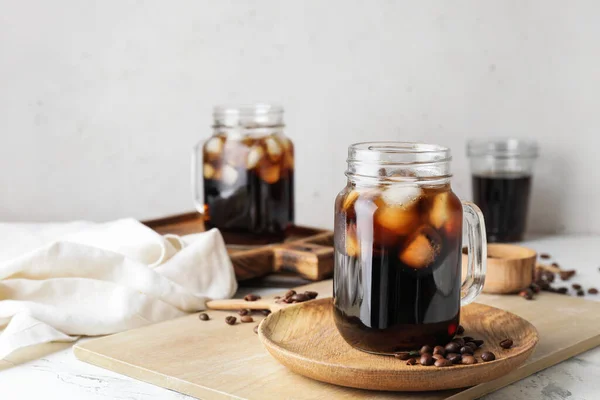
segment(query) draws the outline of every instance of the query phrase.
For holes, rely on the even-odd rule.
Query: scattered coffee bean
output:
[[[289,291],[285,293],[284,298],[289,298],[296,294],[296,291],[294,290],[289,290]]]
[[[485,362],[487,362],[495,360],[495,356],[494,353],[490,352],[483,352],[481,355],[481,359]]]
[[[420,354],[431,353],[433,352],[433,348],[431,346],[425,345],[423,345],[419,352]]]
[[[464,343],[471,342],[475,339],[469,336],[464,336],[463,339],[466,342]]]
[[[509,339],[504,339],[499,343],[500,347],[505,348],[503,349],[508,349],[512,347],[513,345],[513,340]]]
[[[436,360],[434,364],[437,367],[448,367],[452,365],[453,364],[450,360],[444,359],[438,359],[440,360]]]
[[[465,330],[464,331],[464,327],[462,325],[458,325],[456,332],[457,335],[463,335]]]
[[[260,299],[261,297],[257,295],[253,294],[249,294],[244,297],[245,302],[246,301],[256,301]]]
[[[589,288],[587,292],[589,293],[587,294],[591,294],[593,295],[598,294],[598,289],[594,288]]]
[[[407,360],[406,364],[409,365],[415,365],[417,364],[417,360],[414,358],[409,358],[411,359]]]
[[[565,271],[560,271],[559,275],[560,275],[561,280],[566,281],[573,277],[576,273],[576,271],[574,270],[563,270]]]
[[[462,338],[454,338],[452,341],[456,343],[461,347],[465,345],[465,340]]]
[[[477,361],[475,357],[470,355],[466,355],[462,357],[462,364],[471,365],[477,363]]]
[[[264,309],[259,311],[261,312],[264,316],[266,316],[270,315],[271,311],[267,309]]]
[[[318,292],[312,291],[307,291],[303,294],[306,294],[310,299],[314,299],[317,298],[318,294]]]
[[[304,302],[310,300],[309,296],[303,293],[298,293],[294,295],[291,298],[292,301],[300,302]]]
[[[445,347],[446,352],[449,353],[459,353],[461,347],[458,343],[454,342],[449,342]]]
[[[483,340],[479,340],[475,339],[474,341],[473,339],[473,343],[478,347],[481,347],[484,343],[484,341]]]
[[[477,348],[477,346],[474,342],[470,341],[466,343],[465,342],[465,346],[471,347],[471,348],[474,352]]]
[[[535,283],[532,283],[529,287],[529,288],[532,292],[536,294],[540,292],[541,291],[541,287]]]
[[[225,322],[230,325],[232,325],[236,324],[237,318],[233,316],[228,316],[225,318]]]
[[[582,286],[580,284],[574,283],[573,285],[572,283],[572,288],[576,290],[578,290],[582,289]]]
[[[474,351],[471,347],[467,346],[463,346],[460,350],[460,353],[463,354],[473,354],[474,352]]]
[[[420,364],[424,366],[429,366],[433,365],[435,361],[429,353],[424,353],[426,354],[422,354],[420,358]]]
[[[258,334],[258,331],[259,325],[256,325],[253,330],[255,334]]]
[[[408,360],[412,357],[411,356],[409,352],[399,352],[394,354],[394,357],[401,360]]]
[[[585,295],[585,292],[583,290],[579,290],[576,292],[577,296],[581,296],[580,297]]]
[[[440,346],[435,346],[433,349],[433,354],[439,354],[443,356],[446,354],[444,347]]]
[[[442,354],[433,354],[432,357],[433,358],[436,360],[442,359],[445,358]]]
[[[568,290],[568,288],[566,287],[560,287],[556,289],[556,293],[563,294],[567,294]]]
[[[540,256],[541,259],[549,259],[552,257],[549,254],[545,253],[541,253]]]
[[[281,299],[281,296],[275,296],[274,299],[277,300]]]
[[[451,353],[449,354],[448,354],[446,358],[454,364],[460,364],[462,360],[463,356],[461,354]]]
[[[555,274],[553,272],[549,271],[544,271],[542,275],[542,278],[548,282],[550,283],[554,282],[555,278]]]
[[[204,313],[200,313],[199,315],[199,319],[203,321],[208,321],[210,319],[208,315],[209,314]]]
[[[525,289],[519,293],[519,295],[527,300],[532,300],[533,298],[533,292],[529,289]]]
[[[240,318],[241,322],[246,323],[254,322],[254,321],[252,317],[248,315],[245,315]]]
[[[240,316],[244,316],[250,314],[251,311],[248,309],[242,309],[238,311],[238,313]]]
[[[534,283],[539,286],[541,290],[548,290],[550,287],[549,283],[543,280],[538,280]]]

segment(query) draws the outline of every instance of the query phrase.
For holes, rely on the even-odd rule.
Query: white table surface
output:
[[[120,375],[79,361],[73,356],[70,344],[55,344],[58,351],[36,357],[30,361],[13,365],[0,363],[0,397],[8,399],[36,399],[40,398],[90,400],[121,399],[141,400],[160,399],[193,399],[190,397]],[[593,349],[533,375],[484,397],[487,400],[527,400],[531,399],[568,400],[591,400],[600,399],[600,347]],[[594,287],[600,288],[600,236],[568,236],[562,235],[529,240],[524,244],[541,252],[549,253],[563,268],[575,269],[579,272],[568,284],[581,283],[585,288]],[[600,301],[600,295],[585,295],[591,301]],[[279,289],[262,289],[252,291],[265,294]]]

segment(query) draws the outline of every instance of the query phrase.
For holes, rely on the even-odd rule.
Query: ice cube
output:
[[[346,231],[345,242],[346,253],[348,256],[355,257],[359,255],[360,251],[360,247],[358,241],[356,229],[356,225],[352,224],[349,224]]]
[[[261,179],[267,183],[271,184],[275,183],[279,180],[281,172],[279,164],[272,164],[266,163],[266,165],[261,165],[259,169],[259,175]]]
[[[218,136],[214,136],[207,141],[204,146],[205,153],[205,157],[211,160],[215,160],[220,158],[222,153],[224,144],[222,138]]]
[[[281,159],[282,153],[282,148],[279,142],[273,136],[269,136],[271,137],[266,138],[264,142],[267,150],[267,153],[269,157],[273,162],[277,162]]]
[[[383,192],[381,196],[386,205],[395,207],[400,206],[407,207],[419,200],[422,192],[421,188],[417,185],[393,184],[386,188]]]
[[[399,257],[400,261],[409,267],[416,269],[424,268],[433,264],[436,258],[440,254],[442,247],[442,240],[438,233],[431,227],[427,225],[422,226],[409,237],[405,244],[404,249],[400,252]]]
[[[245,168],[247,163],[247,155],[249,150],[241,141],[233,140],[227,140],[224,147],[224,161],[228,164],[237,168]]]
[[[221,180],[224,184],[228,185],[232,185],[236,183],[239,175],[238,171],[235,168],[230,165],[224,165],[221,172]]]
[[[203,167],[203,174],[205,179],[212,179],[215,175],[215,171],[214,167],[210,164],[209,163],[205,163]]]
[[[254,145],[250,150],[248,154],[247,160],[246,167],[248,170],[253,169],[257,166],[263,157],[264,156],[264,152],[263,148],[259,145]]]
[[[433,198],[431,208],[429,214],[429,220],[432,226],[439,230],[441,230],[450,236],[455,237],[462,232],[462,206],[457,198],[451,195],[451,192],[443,192],[438,194]]]
[[[342,209],[343,211],[347,211],[353,206],[355,201],[358,199],[359,195],[358,191],[354,190],[351,190],[350,192],[346,194],[342,204]]]
[[[289,150],[291,151],[285,151],[284,155],[283,156],[283,164],[284,168],[291,169],[295,168],[294,167],[294,160],[293,151]]]

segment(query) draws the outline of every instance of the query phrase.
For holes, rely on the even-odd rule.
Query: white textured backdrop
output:
[[[149,218],[191,209],[188,154],[195,141],[210,134],[212,104],[258,100],[277,101],[286,107],[287,132],[297,147],[297,220],[305,224],[331,226],[333,196],[344,184],[345,153],[348,143],[367,140],[401,140],[434,142],[450,146],[454,152],[455,190],[461,197],[470,198],[470,181],[464,148],[467,137],[497,135],[537,138],[542,148],[536,171],[530,229],[536,231],[600,232],[599,182],[600,82],[600,2],[592,0],[554,1],[493,0],[487,1],[333,1],[226,1],[220,0],[160,1],[0,0],[0,220],[10,221],[88,219],[103,220],[125,216]]]

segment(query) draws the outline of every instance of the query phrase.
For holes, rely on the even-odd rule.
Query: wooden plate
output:
[[[262,343],[274,358],[296,373],[321,381],[338,385],[364,389],[394,391],[424,391],[450,389],[471,386],[495,379],[517,368],[530,356],[538,342],[538,332],[529,322],[511,313],[497,308],[475,303],[461,309],[461,323],[465,329],[465,335],[485,340],[485,344],[475,353],[478,363],[473,365],[456,365],[444,368],[432,366],[408,366],[405,361],[398,360],[393,357],[368,354],[355,349],[345,342],[338,332],[333,320],[332,298],[325,298],[282,309],[272,314],[260,324],[259,333]],[[498,357],[495,361],[483,363],[479,356],[484,351],[491,351]],[[501,348],[498,343],[505,338],[514,339],[514,346],[507,350]]]

